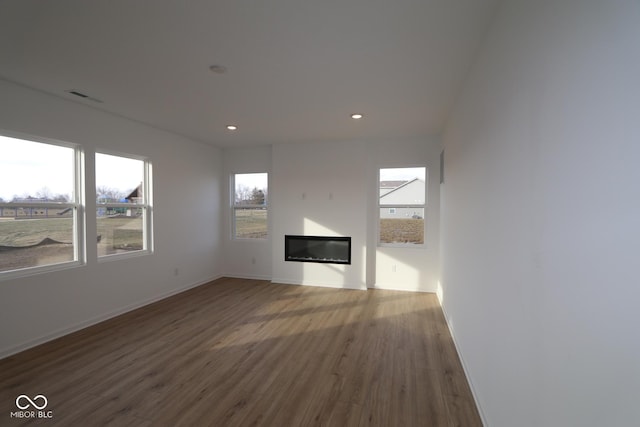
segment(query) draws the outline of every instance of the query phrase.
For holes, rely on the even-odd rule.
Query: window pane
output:
[[[267,209],[263,208],[234,208],[235,234],[235,238],[267,238]]]
[[[96,153],[96,194],[97,208],[96,212],[97,230],[97,248],[99,257],[109,255],[127,253],[148,249],[146,242],[148,231],[145,227],[145,218],[149,202],[144,194],[145,184],[145,161],[126,157]]]
[[[249,174],[235,174],[234,178],[234,205],[267,205],[268,185],[268,173],[251,173]]]
[[[73,148],[0,136],[0,203],[7,203],[0,207],[0,271],[6,271],[54,264],[76,260],[76,251],[74,246],[75,208],[71,206],[56,206],[52,203],[74,203],[75,155]]]
[[[388,208],[380,208],[380,243],[424,244],[424,231],[425,227],[424,216],[424,208],[413,208],[395,207],[395,213],[391,214]]]
[[[250,173],[248,174],[237,174],[233,175],[234,183],[233,215],[234,233],[235,238],[253,238],[266,239],[268,228],[267,215],[268,193],[268,173]]]
[[[425,188],[426,168],[421,167],[417,168],[386,168],[380,169],[380,176],[379,189],[380,205],[396,205],[400,204],[421,205],[425,203]]]
[[[115,202],[126,203],[144,203],[143,189],[144,169],[144,161],[130,158],[110,155],[100,153],[96,153],[96,200],[98,204]]]
[[[1,178],[0,193],[0,202],[52,202],[61,201],[68,202],[74,200],[74,149],[60,146],[7,137],[0,135],[0,174]]]
[[[97,231],[98,235],[97,240],[98,256],[102,256],[141,250],[144,250],[143,222],[144,208],[131,206],[126,208],[107,208],[105,207],[97,208]]]
[[[0,208],[0,271],[5,271],[53,264],[75,260],[74,239],[74,208],[35,208],[20,206],[22,207]]]

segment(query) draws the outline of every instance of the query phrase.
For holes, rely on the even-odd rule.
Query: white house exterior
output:
[[[425,205],[425,181],[416,177],[415,179],[403,183],[392,189],[381,185],[380,192],[380,218],[422,218],[424,215],[424,207],[401,207],[401,205]]]

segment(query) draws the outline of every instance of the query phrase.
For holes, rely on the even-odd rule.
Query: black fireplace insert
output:
[[[351,264],[351,237],[313,236],[285,235],[285,261],[310,262],[340,264]]]

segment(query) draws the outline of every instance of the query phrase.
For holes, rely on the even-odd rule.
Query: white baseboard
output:
[[[434,293],[434,290],[420,289],[416,289],[415,287],[403,286],[399,286],[396,284],[391,284],[377,283],[370,287],[370,289],[391,290],[427,293]]]
[[[263,275],[254,275],[240,274],[230,273],[226,273],[222,275],[225,277],[243,279],[258,280],[262,280],[271,281],[271,276]]]
[[[224,276],[218,275],[208,279],[204,279],[188,285],[133,304],[128,305],[122,308],[91,318],[68,327],[62,328],[48,334],[27,341],[15,346],[5,349],[0,349],[0,359],[10,356],[61,337],[102,322],[126,313],[191,289],[205,284]]]
[[[457,353],[461,362],[465,376],[469,384],[476,408],[477,408],[483,425],[488,425],[486,418],[479,403],[476,391],[471,377],[469,373],[465,359],[460,347],[457,342],[455,333],[449,321],[449,317],[447,314],[446,309],[443,303],[442,288],[436,293],[438,297],[439,302],[444,315],[447,326],[451,336]]]
[[[320,287],[329,288],[341,289],[362,290],[366,290],[365,285],[359,286],[346,285],[341,283],[331,282],[300,281],[294,281],[286,279],[279,279],[275,278],[270,281],[275,284],[282,284],[304,286]]]

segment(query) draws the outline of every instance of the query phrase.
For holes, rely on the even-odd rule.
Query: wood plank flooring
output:
[[[223,278],[0,361],[0,425],[93,426],[452,426],[474,427],[482,425],[435,294],[375,290],[355,291],[273,284],[263,281]],[[10,413],[16,411],[15,398],[22,394],[32,397],[46,395],[52,418],[36,420],[10,418]]]

